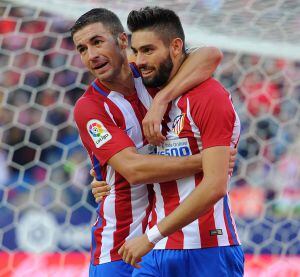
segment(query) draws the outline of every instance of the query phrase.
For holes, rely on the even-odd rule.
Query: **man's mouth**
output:
[[[146,77],[152,74],[154,70],[152,69],[140,69],[143,76],[144,77]]]
[[[100,65],[100,63],[93,67],[94,70],[96,70],[100,69],[104,67],[109,63],[107,62],[102,63]]]

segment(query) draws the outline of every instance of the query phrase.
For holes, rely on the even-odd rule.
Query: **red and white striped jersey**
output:
[[[184,156],[198,153],[207,148],[217,146],[227,146],[236,147],[240,133],[240,122],[231,102],[230,95],[222,86],[219,82],[211,78],[182,96],[173,101],[172,107],[168,114],[169,118],[167,139],[162,146],[157,149],[158,154],[162,155],[177,156]],[[156,244],[155,249],[190,249],[234,245],[240,244],[235,225],[231,212],[228,193],[225,197],[217,202],[210,210],[193,222],[180,230],[165,238]],[[150,227],[160,221],[173,211],[195,188],[201,182],[203,174],[196,174],[196,175],[174,181],[158,184],[154,184],[155,196],[155,202]]]
[[[144,149],[145,143],[141,127],[142,120],[151,104],[152,99],[142,83],[142,80],[137,69],[131,63],[131,68],[133,72],[137,94],[129,96],[125,96],[118,92],[110,91],[106,88],[96,79],[75,105],[74,116],[79,129],[81,139],[88,152],[96,172],[98,180],[103,179],[111,186],[110,194],[102,201],[98,208],[98,217],[96,222],[92,229],[92,237],[91,258],[94,265],[121,259],[117,252],[125,240],[143,234],[147,226],[149,214],[151,210],[153,192],[152,187],[145,185],[130,186],[127,180],[106,163],[108,160],[121,150],[130,147],[135,147],[138,149]]]

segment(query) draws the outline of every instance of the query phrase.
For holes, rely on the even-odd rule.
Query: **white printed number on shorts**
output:
[[[87,122],[87,130],[94,143],[97,148],[101,147],[104,144],[109,141],[112,137],[110,133],[108,131],[104,126],[101,121],[94,119]]]
[[[158,155],[173,156],[188,156],[192,155],[192,154],[189,143],[187,138],[180,138],[182,139],[177,139],[167,140],[164,142],[162,146],[158,146],[157,149],[157,153]]]

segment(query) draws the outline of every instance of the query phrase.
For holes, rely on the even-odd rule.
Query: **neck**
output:
[[[127,95],[131,95],[136,93],[133,75],[130,67],[127,60],[123,63],[123,64],[120,71],[113,79],[113,81],[101,81],[106,87],[112,91],[115,91],[120,93],[126,96]]]

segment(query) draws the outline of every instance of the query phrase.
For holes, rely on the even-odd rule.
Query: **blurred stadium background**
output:
[[[0,178],[0,276],[87,276],[89,256],[90,227],[95,219],[95,204],[90,192],[89,161],[80,141],[72,116],[73,105],[92,79],[83,67],[74,49],[68,30],[76,18],[93,7],[106,7],[116,12],[125,24],[129,10],[149,5],[158,5],[176,10],[182,19],[190,46],[202,44],[219,46],[224,52],[224,59],[215,76],[231,91],[234,103],[242,121],[242,134],[239,145],[239,154],[231,184],[231,197],[239,231],[246,256],[246,276],[300,276],[300,68],[300,0],[188,0],[100,1],[56,0],[0,1]]]

